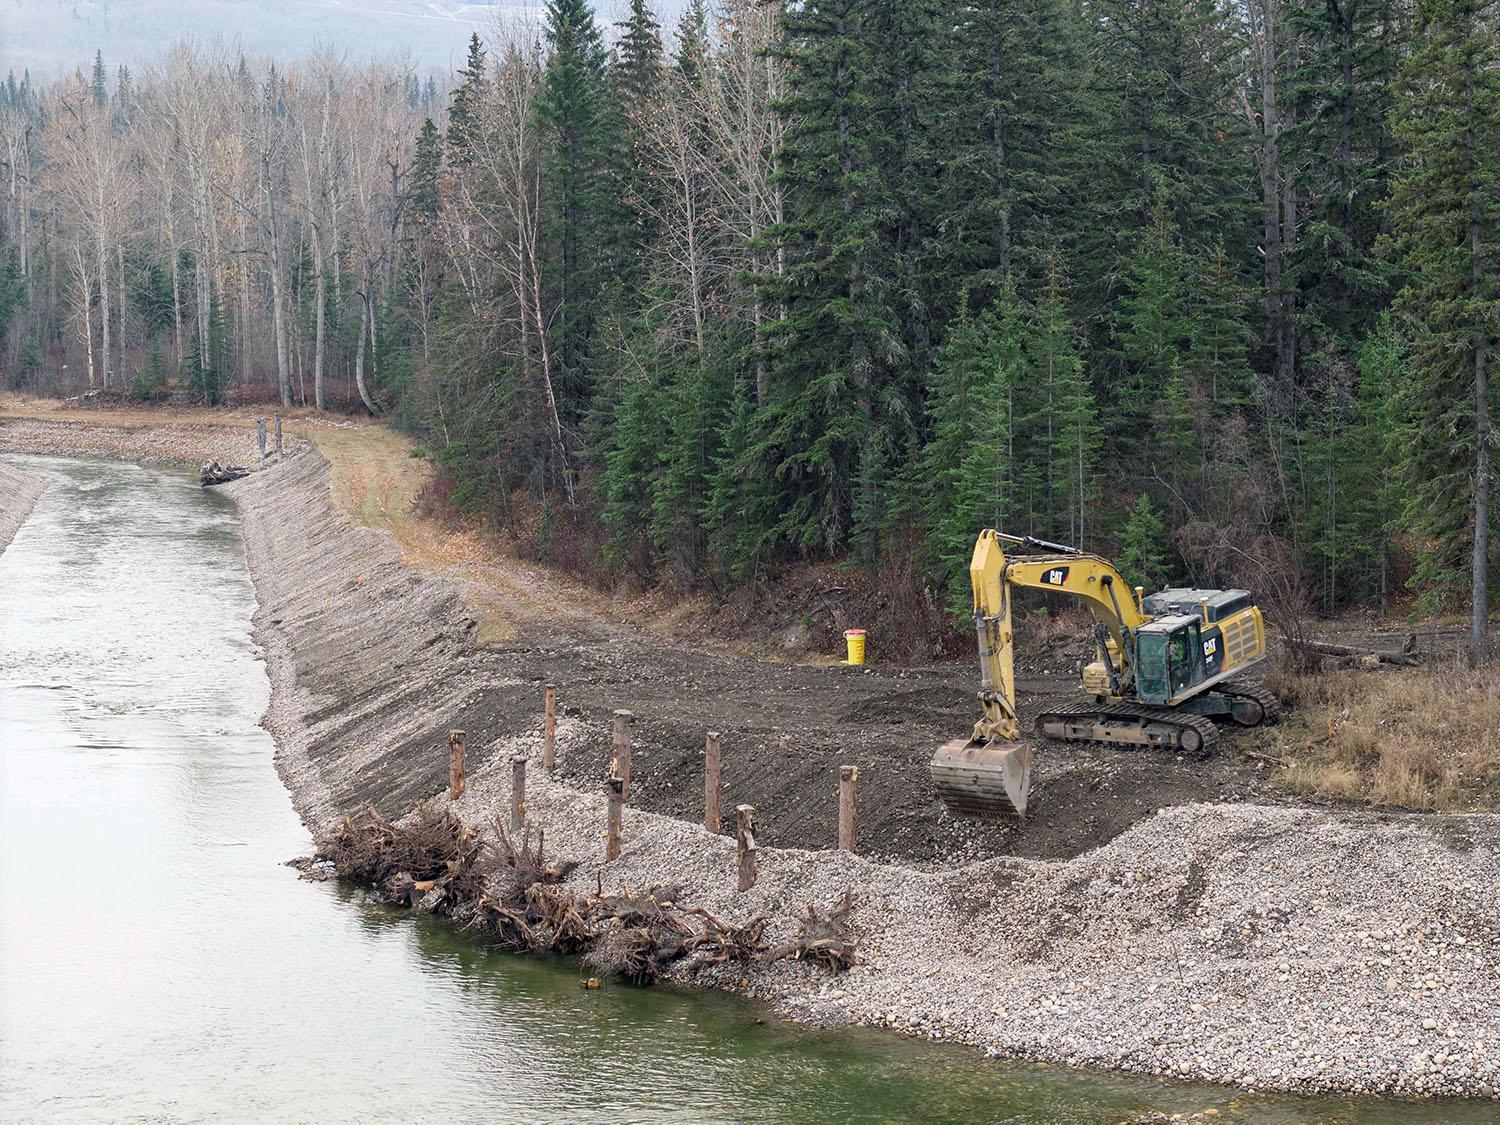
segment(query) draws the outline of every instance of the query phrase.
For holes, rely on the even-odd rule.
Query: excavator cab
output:
[[[1177,615],[1157,619],[1136,630],[1136,698],[1144,704],[1167,705],[1219,671],[1217,629],[1205,644],[1201,617]]]

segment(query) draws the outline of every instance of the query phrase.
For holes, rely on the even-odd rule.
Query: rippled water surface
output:
[[[1249,1097],[1233,1091],[989,1062],[968,1051],[925,1046],[874,1033],[826,1033],[788,1027],[731,998],[614,987],[584,993],[571,963],[494,954],[437,923],[398,915],[344,888],[301,882],[282,862],[308,850],[309,842],[273,769],[271,740],[256,726],[270,690],[249,632],[253,602],[232,505],[187,474],[97,462],[16,458],[54,483],[0,562],[0,1117],[6,1120],[363,1121],[422,1118],[500,1121],[1125,1121],[1150,1111],[1218,1110],[1218,1121],[1412,1121],[1412,1107],[1380,1102]],[[1420,1120],[1489,1121],[1491,1106],[1422,1106]]]

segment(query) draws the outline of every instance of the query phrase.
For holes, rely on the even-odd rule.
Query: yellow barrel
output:
[[[865,663],[866,636],[866,629],[851,629],[844,632],[848,654],[847,663],[851,665],[861,665]]]

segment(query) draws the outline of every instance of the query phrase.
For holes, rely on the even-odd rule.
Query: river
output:
[[[96,461],[13,458],[54,483],[0,560],[0,1120],[357,1121],[408,1119],[559,1121],[1123,1121],[1151,1111],[1217,1111],[1217,1120],[1391,1122],[1409,1120],[1413,1107],[1374,1100],[1257,1096],[1220,1088],[989,1061],[969,1051],[916,1043],[879,1033],[810,1031],[785,1024],[737,998],[614,986],[586,993],[572,962],[495,953],[437,921],[401,915],[344,886],[303,882],[283,863],[310,850],[309,838],[274,770],[272,740],[258,726],[270,688],[249,628],[254,603],[232,503],[185,473]],[[1493,1106],[1424,1105],[1423,1120],[1489,1121]]]

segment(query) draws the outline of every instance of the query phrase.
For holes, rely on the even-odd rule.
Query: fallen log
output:
[[[205,487],[224,484],[249,475],[250,469],[237,466],[226,466],[212,460],[203,463],[200,469],[200,484]]]
[[[1374,659],[1381,663],[1402,666],[1417,666],[1421,661],[1411,651],[1414,646],[1415,634],[1408,640],[1401,650],[1381,650],[1369,648],[1363,648],[1326,642],[1307,640],[1300,642],[1303,649],[1320,655],[1346,659],[1361,660]]]

